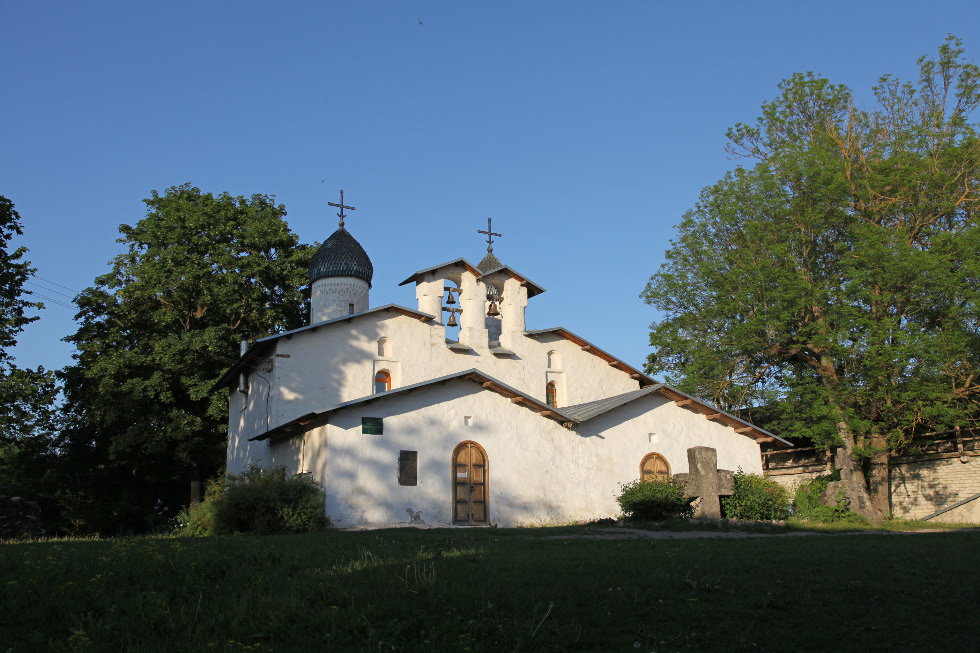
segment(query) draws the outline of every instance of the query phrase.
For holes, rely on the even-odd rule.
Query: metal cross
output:
[[[488,231],[478,230],[478,234],[479,233],[487,235],[488,252],[492,252],[492,237],[495,236],[502,237],[502,234],[492,232],[492,223],[491,218],[488,218]]]
[[[327,202],[329,206],[339,207],[341,211],[337,214],[340,219],[339,224],[340,228],[344,228],[344,217],[345,219],[344,209],[353,210],[357,210],[352,206],[344,206],[344,192],[341,188],[340,193],[340,202],[339,204],[331,202]]]

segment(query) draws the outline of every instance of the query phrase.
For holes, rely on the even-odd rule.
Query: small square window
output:
[[[417,486],[417,468],[418,452],[401,450],[398,461],[399,462],[398,481],[399,485],[412,486]]]

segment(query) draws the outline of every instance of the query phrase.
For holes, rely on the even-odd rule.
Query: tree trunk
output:
[[[873,506],[885,516],[890,515],[890,489],[889,466],[889,455],[887,443],[882,436],[875,434],[872,438],[872,445],[875,452],[872,458],[868,481],[870,499]]]
[[[855,443],[854,437],[846,422],[840,421],[837,425],[839,434],[843,445],[838,448],[835,463],[841,474],[841,483],[845,490],[850,501],[850,509],[866,518],[873,524],[880,524],[883,520],[883,513],[875,506],[870,497],[864,473],[860,466],[856,464],[853,454]]]

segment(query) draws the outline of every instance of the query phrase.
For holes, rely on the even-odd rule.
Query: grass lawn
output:
[[[860,533],[720,539],[587,539],[554,537],[599,533],[594,527],[528,529],[398,529],[267,537],[147,538],[0,544],[0,651],[172,651],[176,650],[497,651],[578,650],[618,651],[729,650],[978,650],[980,623],[975,613],[980,601],[980,531],[909,534]]]

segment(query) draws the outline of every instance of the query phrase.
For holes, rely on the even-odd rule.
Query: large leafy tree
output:
[[[31,300],[29,291],[24,287],[34,275],[35,269],[23,258],[28,251],[23,246],[13,247],[12,240],[22,233],[21,219],[10,200],[0,195],[0,494],[24,494],[36,499],[39,494],[38,478],[43,472],[43,462],[49,458],[54,413],[52,407],[58,393],[53,374],[41,368],[33,369],[18,367],[11,352],[25,326],[38,319],[37,315],[29,315],[30,311],[42,308],[42,303]]]
[[[703,191],[697,204],[684,218],[664,264],[648,283],[643,297],[665,316],[652,325],[648,373],[662,373],[682,387],[751,418],[753,405],[780,406],[778,426],[787,435],[807,438],[823,447],[833,447],[853,504],[874,520],[887,510],[887,457],[908,443],[914,433],[962,425],[975,414],[980,382],[978,327],[980,323],[980,229],[977,212],[980,184],[980,140],[968,117],[980,102],[980,70],[964,59],[959,40],[949,37],[934,58],[921,57],[918,84],[904,83],[885,75],[874,88],[874,106],[862,110],[848,88],[810,74],[797,74],[781,83],[779,97],[763,106],[761,116],[754,125],[739,124],[728,132],[730,154],[756,161],[752,167],[739,167]]]
[[[305,302],[302,292],[312,248],[300,244],[283,219],[286,210],[269,196],[234,197],[226,193],[216,196],[184,184],[146,199],[147,215],[134,226],[119,226],[125,251],[112,261],[112,269],[77,297],[79,329],[65,340],[76,344],[75,364],[63,372],[71,425],[65,430],[61,446],[65,457],[63,502],[77,528],[94,530],[139,529],[159,498],[173,509],[188,498],[188,482],[212,475],[223,466],[227,423],[227,391],[212,392],[213,384],[234,360],[239,330],[247,329],[258,336],[302,325]]]

